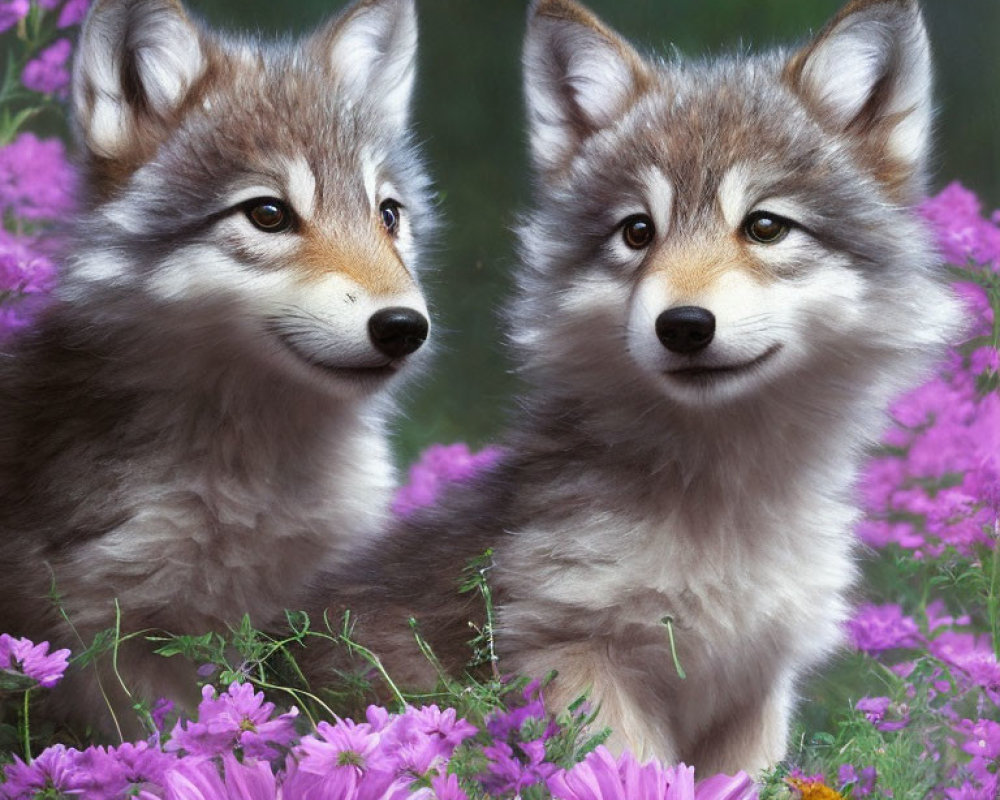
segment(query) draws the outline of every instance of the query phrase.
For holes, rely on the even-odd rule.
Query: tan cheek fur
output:
[[[355,283],[373,296],[390,296],[404,293],[414,288],[413,278],[402,261],[387,235],[380,231],[362,241],[357,237],[338,239],[330,237],[314,226],[307,226],[301,235],[304,241],[295,264],[303,273],[306,280],[317,280],[332,273],[338,273]]]

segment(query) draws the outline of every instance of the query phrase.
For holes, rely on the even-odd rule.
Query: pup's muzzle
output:
[[[419,349],[427,338],[429,327],[429,323],[425,316],[416,310],[404,307],[389,307],[378,311],[369,318],[368,325],[369,336],[376,349],[391,359],[397,359],[409,355]]]
[[[681,354],[692,354],[704,349],[710,344],[714,337],[716,322],[714,315],[707,309],[691,306],[682,306],[670,309],[660,314],[655,323],[656,333],[662,344],[670,351]]]

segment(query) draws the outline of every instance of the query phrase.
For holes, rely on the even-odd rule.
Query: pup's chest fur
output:
[[[559,670],[552,690],[561,706],[586,691],[606,708],[604,719],[627,744],[668,756],[658,742],[669,741],[677,756],[686,756],[719,717],[761,700],[806,667],[816,664],[836,645],[846,609],[843,595],[853,579],[850,526],[856,514],[849,504],[803,486],[794,491],[748,494],[734,486],[731,494],[702,492],[695,486],[654,499],[625,491],[619,482],[594,481],[572,514],[517,531],[497,552],[496,582],[501,599],[498,646],[506,667],[535,676]]]
[[[289,598],[319,567],[344,557],[351,548],[362,546],[384,523],[383,515],[392,482],[392,473],[381,453],[386,445],[374,434],[357,430],[344,432],[344,440],[318,449],[329,454],[308,479],[290,482],[279,464],[266,457],[246,471],[195,458],[155,466],[164,478],[159,482],[130,486],[121,502],[129,518],[103,535],[87,541],[75,552],[69,551],[59,565],[63,580],[72,584],[76,594],[114,594],[130,615],[176,630],[201,631],[238,621],[239,614],[248,613],[256,624],[265,624],[280,615]],[[99,603],[83,602],[80,611],[100,614]]]
[[[0,620],[19,630],[34,630],[51,605],[45,600],[53,584],[80,630],[92,632],[114,623],[116,598],[128,629],[152,627],[193,634],[220,628],[248,612],[258,626],[278,617],[298,590],[317,569],[365,543],[381,527],[394,478],[381,418],[374,408],[369,416],[227,367],[232,374],[207,370],[183,386],[129,379],[132,374],[119,367],[109,381],[86,363],[83,380],[51,379],[43,401],[34,402],[29,383],[11,374],[9,413],[0,424],[0,497],[0,554],[8,565],[13,597],[34,597],[37,603],[0,605]],[[122,389],[141,382],[142,390]]]

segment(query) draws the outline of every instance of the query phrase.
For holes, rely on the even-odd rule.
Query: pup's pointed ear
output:
[[[346,10],[314,38],[322,56],[327,59],[347,103],[373,108],[384,116],[386,122],[401,129],[407,125],[416,69],[417,37],[417,18],[414,0],[362,0]]]
[[[570,0],[535,0],[530,7],[523,59],[524,78],[531,151],[536,168],[540,171],[554,170],[566,164],[588,137],[611,124],[635,103],[649,84],[648,68],[635,50],[584,7]]]
[[[188,92],[205,69],[205,60],[200,31],[191,23],[178,0],[98,0],[86,19],[79,46],[73,79],[73,100],[76,120],[87,148],[98,157],[115,158],[135,147],[138,138],[156,135],[151,130],[170,123]]]
[[[852,0],[809,45],[792,57],[786,68],[786,78],[823,126],[850,139],[883,183],[909,202],[921,193],[930,141],[932,117],[932,72],[928,37],[916,0]]]

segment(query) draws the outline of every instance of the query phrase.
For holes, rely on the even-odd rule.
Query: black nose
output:
[[[393,359],[408,355],[418,350],[426,339],[429,328],[428,320],[420,313],[412,309],[403,307],[391,307],[380,310],[371,316],[368,323],[369,334],[372,342],[381,353]]]
[[[663,345],[672,352],[686,354],[694,353],[707,347],[714,337],[715,329],[715,317],[709,310],[699,307],[683,306],[667,310],[658,317],[655,324],[657,335]]]

